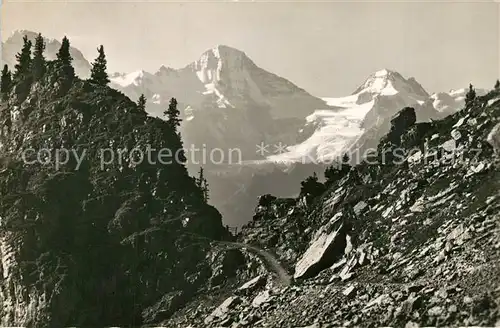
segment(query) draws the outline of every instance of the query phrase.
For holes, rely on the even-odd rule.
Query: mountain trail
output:
[[[279,279],[280,283],[286,286],[290,285],[292,281],[292,278],[288,272],[281,264],[277,257],[271,253],[265,250],[255,246],[243,243],[234,242],[218,241],[213,242],[222,245],[231,246],[237,248],[246,249],[260,257],[263,261],[267,269],[275,273]]]

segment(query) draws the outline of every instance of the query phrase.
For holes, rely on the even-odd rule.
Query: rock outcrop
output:
[[[347,237],[345,225],[343,222],[339,222],[340,218],[337,216],[333,218],[331,223],[326,226],[324,226],[314,235],[312,243],[296,264],[294,278],[297,279],[302,279],[316,276],[318,273],[332,265],[336,260],[344,254],[344,250],[347,245]],[[328,232],[331,228],[329,226],[338,226],[333,231]]]
[[[490,144],[494,149],[496,153],[500,153],[500,123],[498,123],[491,131],[488,135],[487,139]]]

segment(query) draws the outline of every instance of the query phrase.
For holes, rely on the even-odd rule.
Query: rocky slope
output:
[[[240,252],[219,252],[210,246],[210,240],[231,240],[231,236],[223,226],[218,211],[207,204],[200,190],[182,162],[160,163],[157,156],[160,149],[179,149],[182,145],[178,134],[165,121],[150,117],[125,95],[113,89],[73,77],[67,66],[55,61],[46,63],[47,72],[39,82],[33,82],[29,69],[15,80],[11,91],[2,95],[0,106],[0,325],[34,327],[90,326],[137,326],[162,320],[186,302],[202,288],[215,286],[235,275],[244,259]],[[147,145],[151,145],[150,160],[140,160],[129,151],[133,148],[147,153]],[[105,156],[102,150],[115,153],[114,161]],[[121,155],[117,155],[118,149],[129,149]]]
[[[278,199],[269,195],[261,197],[254,219],[238,236],[238,242],[264,249],[275,257],[294,279],[290,286],[270,270],[241,285],[235,284],[200,297],[163,324],[170,327],[285,327],[388,326],[407,327],[430,326],[492,326],[500,324],[500,168],[500,92],[493,91],[481,97],[459,112],[440,121],[417,123],[415,109],[407,107],[392,119],[389,132],[382,139],[370,164],[364,162],[354,167],[345,166],[329,172],[325,192],[317,193],[312,190],[303,190],[304,197],[297,199]],[[258,261],[247,266],[271,267],[267,261]]]

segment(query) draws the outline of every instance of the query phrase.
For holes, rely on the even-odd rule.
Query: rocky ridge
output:
[[[75,77],[70,65],[48,60],[45,74],[34,82],[29,69],[15,78],[11,89],[2,92],[0,114],[0,325],[34,327],[145,325],[165,319],[204,288],[212,288],[232,278],[247,261],[240,251],[222,252],[209,246],[212,240],[233,240],[222,224],[220,213],[208,204],[194,178],[190,177],[184,164],[177,160],[163,166],[157,159],[159,149],[181,149],[182,142],[176,130],[163,120],[151,117],[133,101],[114,89]],[[146,154],[148,145],[152,147],[151,161],[136,159],[129,150],[137,149]],[[115,152],[119,149],[129,149],[110,160],[102,155],[103,148]]]

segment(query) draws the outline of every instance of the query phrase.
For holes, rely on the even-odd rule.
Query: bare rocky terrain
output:
[[[246,264],[257,272],[247,280],[236,278],[200,294],[198,298],[163,324],[169,327],[290,327],[384,326],[405,327],[432,326],[498,326],[500,322],[500,232],[500,177],[498,151],[498,124],[500,117],[500,92],[494,91],[476,99],[459,112],[442,120],[429,123],[415,123],[414,109],[406,108],[393,119],[391,130],[379,145],[379,151],[397,147],[414,151],[400,163],[365,164],[337,171],[338,175],[326,182],[326,191],[315,195],[307,194],[297,199],[278,199],[269,195],[261,198],[253,220],[237,237],[239,242],[271,252],[293,278],[290,285],[272,271],[269,262],[257,258]]]

